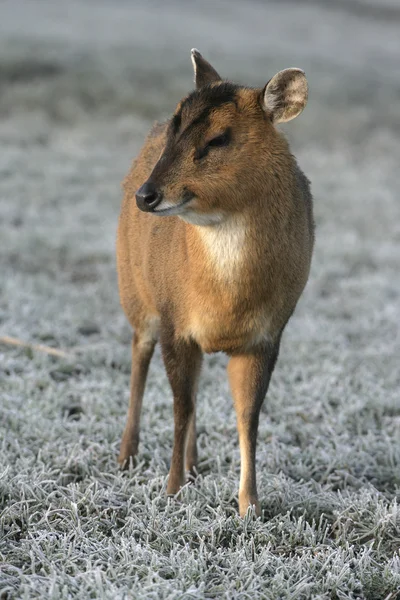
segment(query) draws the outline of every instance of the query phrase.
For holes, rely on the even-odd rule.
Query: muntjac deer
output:
[[[196,417],[196,390],[203,353],[225,352],[229,357],[228,374],[236,412],[241,460],[239,512],[243,516],[251,504],[260,515],[256,483],[255,460],[259,414],[278,355],[281,336],[308,279],[314,239],[312,204],[309,182],[298,166],[285,139],[274,125],[291,120],[301,113],[307,102],[308,87],[304,71],[292,68],[278,72],[262,89],[251,88],[224,81],[197,50],[192,49],[196,89],[181,101],[169,122],[154,126],[124,183],[124,195],[118,228],[117,257],[121,304],[133,329],[130,404],[118,462],[125,467],[138,451],[140,415],[147,373],[156,342],[160,339],[163,358],[174,398],[174,441],[167,493],[174,496],[185,482],[185,469],[194,475],[197,470]]]

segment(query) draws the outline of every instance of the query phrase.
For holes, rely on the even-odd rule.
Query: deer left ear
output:
[[[221,81],[221,77],[216,71],[202,56],[198,50],[194,48],[191,51],[191,58],[194,70],[194,79],[197,90],[205,85],[214,81]]]
[[[276,123],[289,121],[296,117],[302,112],[306,105],[308,97],[308,84],[303,70],[295,68],[291,68],[279,72],[268,82],[263,91],[262,100],[263,109],[271,116],[272,121]]]

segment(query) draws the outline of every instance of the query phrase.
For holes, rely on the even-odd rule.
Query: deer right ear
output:
[[[264,109],[275,123],[289,121],[299,115],[306,105],[308,97],[308,84],[304,73],[301,69],[291,68],[279,72],[268,82],[263,91],[262,104]]]
[[[191,58],[194,70],[194,79],[197,89],[198,89],[214,81],[221,81],[221,77],[216,71],[202,56],[198,50],[194,48],[191,51]]]

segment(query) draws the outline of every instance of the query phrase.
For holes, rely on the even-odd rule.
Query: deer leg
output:
[[[197,449],[195,435],[195,396],[197,380],[200,372],[202,353],[197,343],[174,339],[173,334],[161,331],[161,343],[163,356],[167,374],[171,385],[174,401],[174,443],[167,490],[167,495],[175,495],[184,484],[186,480],[185,473],[185,456],[189,462],[190,467],[195,466],[191,463],[196,459]]]
[[[194,403],[193,414],[190,422],[188,434],[188,438],[186,452],[186,471],[188,471],[192,479],[196,478],[198,470],[198,458],[197,443],[196,420],[196,406],[195,404],[196,400],[194,396]]]
[[[129,405],[126,425],[123,433],[118,461],[122,468],[128,468],[130,459],[134,459],[138,451],[141,409],[147,375],[150,362],[156,342],[156,338],[147,331],[139,331],[134,332],[132,343],[132,365],[130,391],[130,401]]]
[[[268,388],[269,383],[277,358],[279,350],[279,341],[273,346],[267,347],[249,354],[235,355],[231,358],[228,364],[228,374],[236,411],[241,460],[241,468],[239,492],[239,512],[241,516],[245,515],[248,507],[254,505],[257,515],[261,515],[261,510],[257,492],[255,462],[256,454],[256,445],[260,410]]]

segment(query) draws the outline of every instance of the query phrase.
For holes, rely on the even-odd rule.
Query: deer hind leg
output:
[[[158,335],[158,318],[148,318],[143,321],[135,331],[132,341],[132,363],[130,393],[130,399],[127,417],[126,425],[123,433],[118,461],[122,468],[128,468],[130,460],[135,458],[138,451],[140,424],[140,417],[145,386],[149,365],[153,354]]]
[[[256,514],[260,516],[261,510],[257,490],[255,465],[257,436],[260,411],[279,352],[279,340],[275,345],[253,353],[232,356],[228,364],[228,374],[236,411],[241,460],[241,468],[239,492],[239,512],[241,516],[245,515],[249,506],[255,506]]]
[[[202,353],[198,345],[194,342],[175,339],[173,333],[166,328],[161,330],[161,343],[163,356],[167,374],[172,389],[174,400],[174,441],[172,458],[167,489],[167,495],[175,495],[185,483],[185,459],[189,470],[198,465],[192,463],[197,461],[197,450],[195,434],[195,396],[202,359]]]

